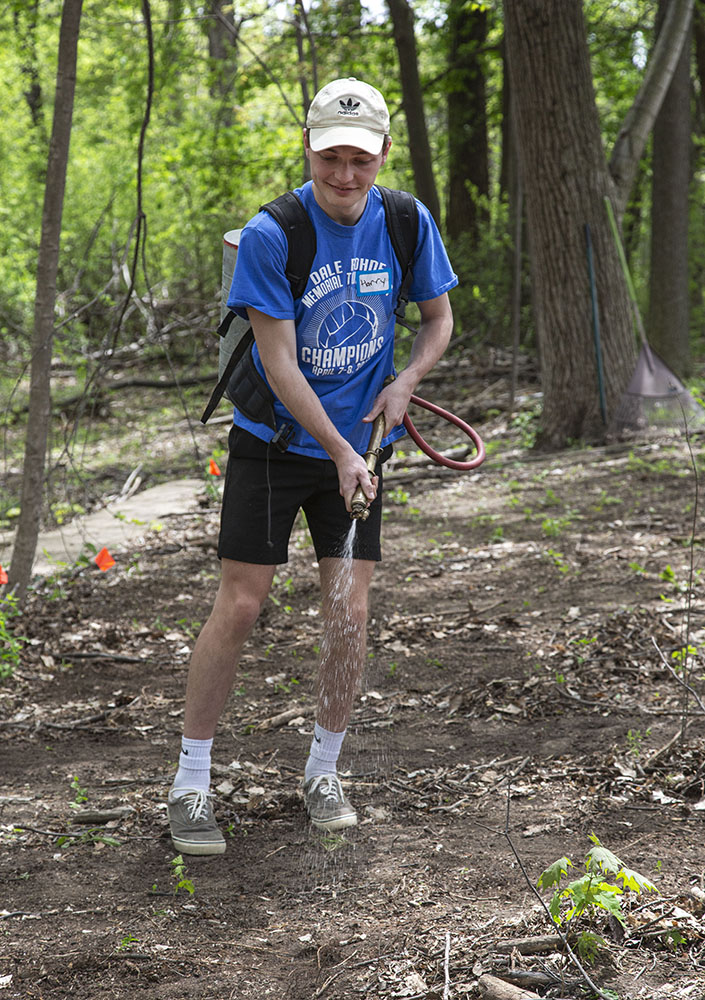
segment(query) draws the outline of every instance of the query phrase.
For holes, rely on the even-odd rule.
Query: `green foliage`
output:
[[[585,859],[585,874],[561,888],[563,882],[568,876],[569,869],[574,868],[573,863],[566,855],[550,865],[539,877],[537,884],[540,889],[555,889],[548,908],[553,919],[559,927],[563,922],[574,923],[582,916],[594,921],[600,913],[609,914],[625,926],[625,918],[622,908],[622,898],[627,891],[639,894],[645,891],[657,892],[655,885],[646,877],[629,868],[612,852],[601,844],[594,834],[589,835],[594,846],[587,853]],[[593,935],[585,943],[586,954],[594,951],[600,939]]]
[[[10,623],[12,619],[20,615],[17,599],[14,594],[10,593],[0,596],[0,680],[6,679],[12,676],[15,670],[20,665],[20,656],[23,645],[27,641],[25,637],[17,635]]]

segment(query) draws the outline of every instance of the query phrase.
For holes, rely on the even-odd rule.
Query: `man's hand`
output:
[[[346,450],[341,450],[341,454],[332,456],[338,472],[340,494],[345,500],[346,508],[350,513],[352,498],[358,487],[361,487],[369,504],[374,500],[377,494],[378,476],[371,476],[364,459],[348,446]]]

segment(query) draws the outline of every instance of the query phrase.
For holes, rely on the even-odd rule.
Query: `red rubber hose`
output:
[[[409,435],[421,450],[436,463],[456,470],[467,471],[478,467],[485,460],[485,448],[482,440],[479,435],[472,427],[455,415],[434,404],[412,394],[409,401],[420,406],[439,416],[458,427],[471,439],[476,449],[476,454],[474,458],[466,463],[447,458],[432,448],[420,435],[410,418],[407,411],[404,416],[403,423]]]

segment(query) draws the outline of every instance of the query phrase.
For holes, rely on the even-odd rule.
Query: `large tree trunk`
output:
[[[440,205],[433,172],[431,153],[427,130],[422,90],[419,76],[413,12],[406,0],[387,0],[393,26],[394,39],[398,54],[404,109],[407,125],[409,148],[417,195],[430,211],[436,223],[440,226]]]
[[[542,362],[543,408],[540,444],[560,448],[572,439],[597,440],[604,436],[591,315],[585,235],[586,224],[590,227],[596,266],[597,299],[600,311],[607,414],[612,413],[631,375],[636,356],[630,304],[605,210],[604,198],[615,194],[603,149],[594,95],[581,0],[505,0],[506,42],[514,99],[532,271],[536,328]]]
[[[57,77],[52,134],[50,142],[37,271],[29,403],[29,413],[25,449],[20,513],[8,581],[22,601],[30,580],[38,537],[51,406],[50,370],[52,354],[56,285],[63,206],[74,98],[78,41],[83,0],[64,0],[60,32]]]
[[[673,371],[682,378],[690,372],[688,236],[689,216],[689,193],[692,163],[691,147],[690,70],[691,45],[688,37],[654,126],[652,160],[651,248],[648,323],[648,334],[651,345]],[[659,19],[663,23],[671,0],[660,0]]]
[[[447,8],[450,43],[448,66],[448,146],[449,154],[446,234],[451,240],[463,235],[469,235],[471,245],[477,245],[480,227],[487,224],[488,213],[476,196],[486,197],[489,193],[488,143],[486,115],[486,91],[482,52],[487,36],[487,10],[469,10],[464,0],[450,0]]]

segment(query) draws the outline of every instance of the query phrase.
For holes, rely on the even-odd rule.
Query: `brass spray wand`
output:
[[[374,419],[367,451],[363,456],[366,462],[367,468],[371,476],[374,474],[380,451],[380,446],[384,435],[385,423],[385,416],[383,412]],[[368,501],[362,487],[358,486],[352,498],[351,505],[351,518],[357,520],[365,520],[369,517]]]

